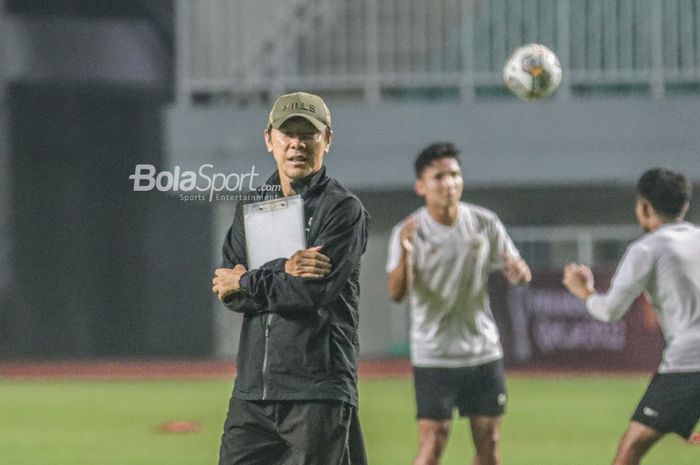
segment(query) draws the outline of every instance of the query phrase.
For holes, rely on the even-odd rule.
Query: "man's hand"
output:
[[[414,217],[408,217],[402,227],[399,233],[399,237],[401,249],[400,259],[397,266],[389,273],[388,286],[388,292],[391,299],[396,302],[402,301],[408,291],[412,287],[413,279],[413,269],[411,256],[413,252],[416,238],[417,222]]]
[[[330,274],[332,268],[330,259],[326,256],[320,253],[323,246],[317,246],[306,249],[299,250],[292,255],[285,263],[285,273],[298,277],[317,278],[321,278]]]
[[[212,290],[223,301],[227,296],[240,291],[240,284],[239,286],[240,277],[247,271],[245,267],[240,264],[231,269],[221,268],[215,270],[215,276],[212,281],[213,285]]]
[[[575,296],[585,300],[592,294],[595,292],[594,287],[594,278],[591,269],[584,265],[572,263],[565,267],[562,283]]]
[[[504,264],[502,270],[503,274],[511,285],[521,285],[531,281],[531,272],[525,261],[521,258],[515,258],[504,255]]]
[[[411,218],[406,221],[400,232],[400,242],[403,249],[408,254],[412,253],[415,240],[417,226],[417,222],[415,218]]]

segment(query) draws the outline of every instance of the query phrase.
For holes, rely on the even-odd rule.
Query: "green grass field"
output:
[[[0,462],[4,465],[208,465],[216,463],[219,439],[232,383],[223,380],[197,381],[0,381]],[[645,378],[577,377],[547,378],[511,377],[508,384],[510,396],[502,437],[504,465],[589,465],[610,463],[619,437],[646,383]],[[410,464],[415,451],[416,431],[411,380],[407,379],[361,381],[361,416],[371,465]],[[668,436],[652,450],[644,465],[697,465],[700,461],[700,446],[686,444],[676,437]],[[471,448],[466,421],[460,420],[455,423],[444,461],[445,465],[469,464]],[[202,424],[198,433],[164,433],[157,430],[158,424],[173,420],[191,420]]]

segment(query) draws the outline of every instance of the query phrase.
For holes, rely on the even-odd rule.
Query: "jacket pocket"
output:
[[[330,353],[330,335],[329,326],[317,316],[300,318],[281,318],[277,320],[271,331],[270,346],[270,370],[282,379],[289,377],[288,382],[293,383],[295,378],[303,378],[307,381],[321,381],[316,378],[323,378],[330,373],[331,368]]]

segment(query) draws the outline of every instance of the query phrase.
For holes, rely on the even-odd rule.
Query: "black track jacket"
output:
[[[245,400],[307,400],[332,399],[344,401],[357,406],[356,367],[359,349],[357,332],[358,320],[360,258],[366,248],[369,216],[359,199],[333,179],[326,176],[324,168],[302,182],[293,183],[293,189],[303,197],[307,247],[322,245],[321,253],[331,258],[332,272],[324,278],[303,278],[291,276],[284,271],[285,258],[276,259],[244,274],[240,281],[241,291],[226,298],[224,303],[230,310],[244,314],[237,361],[237,375],[233,396]],[[239,202],[236,209],[234,220],[223,245],[223,267],[228,268],[241,264],[247,267],[242,206]],[[265,184],[280,186],[277,171]],[[276,197],[266,192],[265,199]]]

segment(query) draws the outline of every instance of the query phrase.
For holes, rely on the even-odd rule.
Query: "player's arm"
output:
[[[611,281],[610,287],[606,293],[597,293],[594,288],[594,278],[591,270],[587,266],[575,264],[567,265],[564,271],[563,283],[571,293],[586,301],[586,307],[590,315],[599,320],[607,322],[617,321],[627,312],[630,306],[639,295],[644,291],[653,272],[654,262],[650,252],[639,243],[629,248],[617,269]]]
[[[514,243],[508,234],[504,226],[498,218],[495,216],[490,224],[489,234],[489,238],[491,242],[491,270],[494,271],[500,269],[510,285],[517,286],[523,285],[530,282],[532,278],[531,271],[525,260],[521,258],[517,249]]]
[[[519,286],[530,282],[532,278],[531,272],[525,260],[520,257],[513,257],[506,255],[504,258],[504,262],[502,272],[510,284],[514,286]]]
[[[415,239],[416,227],[416,222],[415,218],[411,218],[405,222],[398,235],[398,245],[394,243],[397,238],[392,238],[388,247],[399,248],[399,250],[390,251],[390,255],[398,253],[400,258],[397,265],[389,272],[388,285],[388,292],[391,299],[396,302],[401,302],[412,285],[412,277],[413,271],[411,261],[411,256]]]
[[[295,276],[287,271],[287,265],[294,257],[284,261],[285,266],[273,268],[265,267],[254,270],[249,270],[241,276],[239,282],[241,294],[249,297],[258,305],[270,311],[279,313],[316,311],[320,307],[337,298],[350,276],[359,265],[361,256],[367,245],[367,214],[358,199],[350,197],[339,203],[325,218],[316,245],[307,251],[314,249],[316,254],[322,255],[328,259],[329,268],[327,274],[312,272],[323,276]],[[317,265],[316,270],[322,270],[322,265]],[[324,261],[316,255],[315,260]]]

